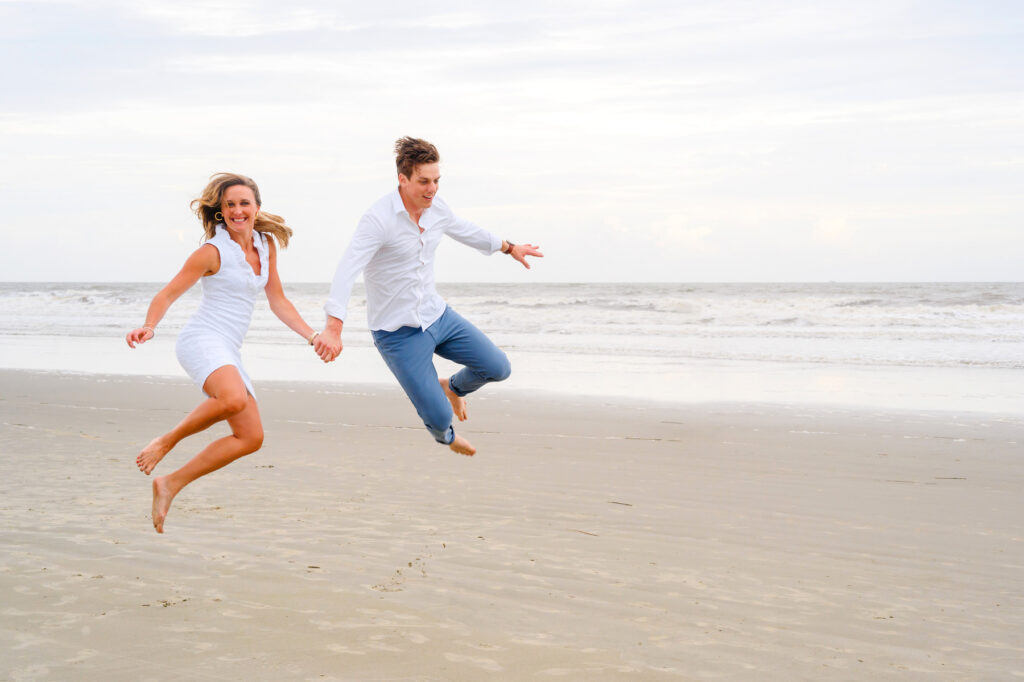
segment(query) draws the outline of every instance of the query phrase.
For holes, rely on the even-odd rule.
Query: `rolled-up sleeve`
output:
[[[383,228],[374,216],[367,214],[362,217],[350,242],[336,269],[328,299],[323,309],[328,315],[344,321],[347,314],[347,308],[353,285],[360,274],[383,243]]]

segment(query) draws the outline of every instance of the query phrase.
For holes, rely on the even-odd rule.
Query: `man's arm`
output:
[[[543,257],[537,246],[530,244],[513,244],[506,240],[502,240],[493,233],[469,221],[456,216],[449,210],[449,223],[445,232],[454,239],[487,255],[500,251],[510,255],[529,270],[530,266],[526,260],[526,256]]]
[[[543,254],[539,251],[539,247],[531,244],[515,244],[503,239],[500,252],[510,255],[528,269],[531,267],[526,260],[526,256],[539,257],[543,257]]]
[[[469,221],[454,215],[445,205],[444,208],[448,213],[446,218],[445,233],[457,241],[477,250],[486,255],[492,254],[500,250],[503,244],[502,240],[495,234]]]
[[[334,361],[342,350],[341,334],[344,320],[347,314],[347,306],[355,280],[373,257],[384,242],[384,228],[374,216],[367,214],[361,218],[351,241],[337,267],[327,302],[324,308],[327,315],[327,321],[323,330],[314,340],[314,349],[324,362]]]

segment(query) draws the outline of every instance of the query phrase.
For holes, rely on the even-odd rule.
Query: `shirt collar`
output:
[[[393,213],[397,215],[401,214],[410,215],[405,207],[398,189],[396,187],[391,196],[391,204]],[[425,229],[434,224],[433,215],[434,215],[433,206],[424,209],[420,218],[420,226]]]
[[[397,214],[402,213],[407,213],[400,195],[400,191],[396,188],[392,194],[392,205],[393,213]]]

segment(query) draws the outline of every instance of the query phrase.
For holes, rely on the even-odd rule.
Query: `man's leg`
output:
[[[440,325],[436,332],[437,347],[435,352],[440,356],[464,366],[448,380],[448,388],[455,396],[462,397],[477,390],[487,383],[507,379],[511,372],[511,366],[506,354],[502,351],[482,332],[451,308],[448,308],[439,321]],[[433,332],[436,324],[429,327],[428,332]]]
[[[413,327],[404,327],[393,332],[374,331],[373,336],[375,344],[386,363],[410,399],[431,435],[439,442],[448,445],[457,452],[468,454],[475,452],[467,442],[456,436],[451,424],[453,414],[449,401],[442,388],[432,361],[435,345],[433,336]]]

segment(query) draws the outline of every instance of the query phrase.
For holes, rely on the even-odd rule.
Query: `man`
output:
[[[399,187],[372,205],[360,220],[350,243],[337,268],[325,309],[328,318],[325,328],[315,339],[315,351],[326,363],[334,360],[342,350],[341,334],[352,286],[360,272],[364,272],[369,326],[377,349],[399,382],[434,439],[463,455],[475,455],[475,448],[452,428],[453,413],[461,422],[467,418],[465,396],[489,382],[505,380],[512,370],[505,354],[479,330],[446,305],[435,289],[434,266],[435,252],[444,234],[487,255],[501,250],[530,269],[525,256],[543,257],[538,247],[528,244],[515,245],[455,215],[437,195],[440,178],[439,155],[435,146],[424,140],[404,136],[395,143]],[[439,378],[432,359],[434,353],[465,366],[451,377]]]

